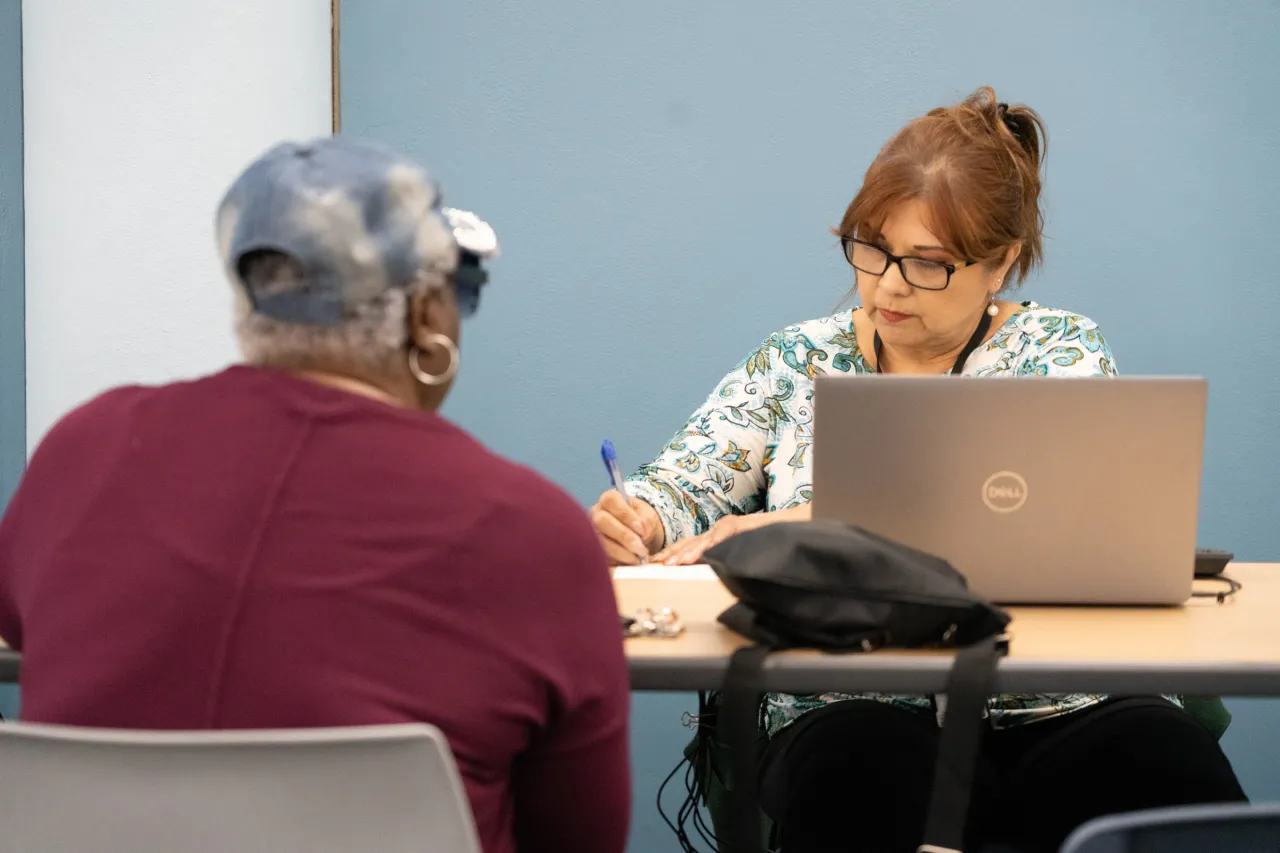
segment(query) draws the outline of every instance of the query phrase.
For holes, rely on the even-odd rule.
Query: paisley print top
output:
[[[735,367],[653,461],[642,467],[628,479],[628,492],[650,503],[661,517],[668,542],[704,533],[722,516],[790,508],[808,503],[812,496],[813,379],[826,373],[872,374],[854,330],[852,310],[778,330]],[[1021,305],[988,342],[974,350],[960,372],[974,376],[1112,376],[1117,373],[1112,353],[1095,324],[1084,316],[1027,303]],[[991,723],[998,728],[1042,719],[1092,706],[1105,697],[1079,694],[1057,695],[1039,694],[994,696],[988,704]],[[765,704],[765,724],[772,735],[808,710],[846,698],[872,698],[928,713],[941,713],[940,704],[931,697],[830,694],[804,696],[770,694]]]

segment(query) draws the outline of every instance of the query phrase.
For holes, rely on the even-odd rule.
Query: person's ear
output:
[[[416,383],[416,394],[419,407],[425,410],[435,410],[441,405],[451,386],[453,377],[459,366],[458,342],[460,319],[453,287],[445,286],[419,290],[410,298],[408,317],[409,369]]]
[[[1006,251],[1005,256],[997,271],[990,286],[990,291],[993,296],[1003,289],[1009,277],[1009,273],[1022,251],[1022,246],[1020,243],[1012,246]]]
[[[409,338],[414,345],[424,349],[430,345],[433,335],[443,334],[456,343],[458,339],[460,320],[455,296],[451,287],[447,286],[433,287],[420,290],[414,294],[409,303]]]

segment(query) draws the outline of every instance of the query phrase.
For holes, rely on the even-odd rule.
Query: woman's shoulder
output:
[[[789,342],[795,342],[803,340],[832,347],[843,347],[848,348],[852,346],[852,324],[854,324],[854,308],[799,323],[786,325],[769,336],[767,342],[782,338]]]
[[[831,369],[848,373],[854,366],[854,354],[858,351],[853,324],[853,310],[846,310],[834,314],[786,326],[770,334],[761,345],[745,362],[749,373],[771,364],[773,369],[793,372],[812,378]]]
[[[469,466],[485,481],[478,493],[497,510],[496,514],[505,524],[518,517],[518,526],[540,537],[551,536],[548,545],[579,545],[585,540],[595,547],[595,537],[581,505],[562,487],[534,467],[507,457],[490,448],[477,438],[455,425],[449,424],[457,433],[455,448],[464,448],[471,458]]]
[[[1087,316],[1073,311],[1039,305],[1034,302],[1024,302],[993,340],[1020,335],[1025,346],[1033,348],[1050,347],[1073,341],[1083,341],[1100,346],[1105,346],[1097,323]]]
[[[1085,315],[1073,311],[1052,307],[1044,306],[1032,301],[1023,303],[1011,319],[1012,324],[1025,329],[1040,329],[1056,331],[1064,329],[1098,329],[1098,324]]]
[[[1094,374],[1111,375],[1115,373],[1114,357],[1097,323],[1087,316],[1073,311],[1043,306],[1033,302],[1025,302],[988,343],[987,351],[1003,355],[995,369],[1038,374]]]
[[[32,462],[52,452],[51,448],[66,447],[72,448],[79,452],[100,442],[105,429],[114,425],[124,428],[124,418],[129,409],[140,399],[162,390],[169,386],[126,385],[107,390],[73,408],[56,421],[38,443]]]
[[[414,454],[401,453],[397,477],[403,478],[399,488],[392,491],[421,506],[421,495],[428,490],[446,500],[456,521],[475,540],[474,553],[501,562],[515,553],[534,554],[564,563],[552,575],[575,575],[587,567],[596,568],[603,558],[592,527],[581,504],[562,487],[530,465],[507,456],[488,446],[483,440],[438,414],[426,428],[403,433],[413,441]]]
[[[432,437],[437,444],[433,453],[422,454],[423,467],[430,470],[433,478],[438,477],[440,465],[455,465],[459,472],[472,471],[472,479],[485,485],[476,491],[487,500],[502,504],[511,510],[539,514],[545,519],[549,515],[560,515],[571,519],[581,513],[580,507],[563,489],[533,467],[494,450],[483,440],[442,415],[432,415],[433,424]]]

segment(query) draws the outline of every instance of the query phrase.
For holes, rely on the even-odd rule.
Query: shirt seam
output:
[[[249,543],[238,569],[229,612],[221,635],[214,650],[211,683],[205,721],[208,727],[217,729],[222,709],[223,691],[229,666],[230,647],[239,626],[245,599],[266,533],[277,510],[280,496],[312,433],[314,422],[309,418],[304,425],[290,453],[286,458],[269,490],[258,520],[249,538]]]

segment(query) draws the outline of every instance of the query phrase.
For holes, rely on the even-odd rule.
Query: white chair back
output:
[[[109,730],[21,724],[0,725],[0,853],[348,853],[479,853],[480,849],[468,801],[445,738],[437,728],[425,724],[269,731],[167,732]]]

